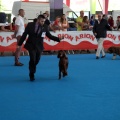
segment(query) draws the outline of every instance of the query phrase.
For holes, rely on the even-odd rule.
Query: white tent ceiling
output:
[[[80,11],[81,10],[90,11],[90,5],[89,0],[71,0],[70,4],[72,5],[70,6],[73,11]],[[10,13],[12,9],[13,2],[16,1],[20,1],[18,0],[1,0],[2,9],[6,12]],[[116,10],[120,10],[120,0],[109,0],[108,12],[109,11]],[[101,9],[99,4],[97,1],[96,10],[97,11],[101,11]],[[46,2],[50,0],[28,0],[31,1],[42,1]],[[100,0],[100,1],[102,5],[102,1],[104,0]],[[62,0],[64,1],[65,4],[66,2],[66,0]]]

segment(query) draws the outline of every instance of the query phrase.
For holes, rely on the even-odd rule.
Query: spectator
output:
[[[36,22],[37,20],[37,18],[35,18],[34,17],[33,22]]]
[[[10,27],[11,31],[15,31],[15,23],[16,17],[14,17],[11,24],[10,23]]]
[[[16,17],[15,26],[15,30],[14,35],[17,39],[17,43],[18,43],[23,33],[25,28],[24,17],[25,13],[23,9],[20,9],[19,12],[19,14],[17,18]],[[20,52],[21,52],[22,46],[19,48],[20,49],[16,48],[15,55],[15,64],[13,65],[18,66],[23,66],[24,64],[19,62]]]
[[[69,26],[68,22],[65,15],[64,13],[61,17],[60,21],[61,23],[62,31],[68,31],[66,30],[70,27]],[[68,52],[69,55],[70,53],[70,51],[69,50],[64,50],[67,52]],[[74,53],[73,49],[72,52],[73,53]]]
[[[0,31],[9,32],[10,30],[10,25],[6,25],[8,26],[5,25],[4,26],[0,26]]]
[[[45,18],[45,22],[44,25],[45,23],[48,27],[50,24],[50,20],[49,22],[48,15],[45,13],[43,13],[43,14]]]
[[[46,14],[48,19],[49,19],[49,11],[45,11]]]
[[[60,20],[60,18],[61,17],[57,16],[54,22],[53,23],[52,25],[51,23],[51,27],[54,32],[63,30],[62,27]]]
[[[64,31],[68,31],[67,30],[69,27],[68,21],[67,20],[65,14],[63,14],[60,20],[62,26],[62,30]]]
[[[118,30],[120,23],[120,16],[118,16],[116,21],[117,27],[116,25],[117,29]]]
[[[80,11],[80,16],[76,19],[77,27],[77,31],[82,31],[82,26],[81,28],[82,24],[82,23],[84,15],[84,11]],[[80,53],[83,51],[82,49]]]
[[[81,31],[83,29],[81,27],[84,15],[84,11],[80,11],[80,16],[76,19],[77,25],[77,31]]]
[[[76,19],[77,25],[77,31],[82,31],[83,23],[84,11],[80,11],[80,16]],[[86,50],[81,50],[80,53],[81,53]]]
[[[94,16],[91,16],[90,23],[91,26],[94,26],[95,20]]]
[[[88,17],[86,16],[84,16],[83,19],[81,26],[82,30],[89,30],[89,26],[90,26],[88,19]]]
[[[109,16],[108,21],[108,23],[113,30],[114,25],[114,21],[112,16]]]
[[[103,14],[102,18],[106,20],[108,20],[108,18],[106,14]]]
[[[82,30],[85,31],[89,30],[89,28],[90,24],[87,16],[84,16],[83,19],[81,26]],[[90,53],[90,51],[88,50],[85,52]]]

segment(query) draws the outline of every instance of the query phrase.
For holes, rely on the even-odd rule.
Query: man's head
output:
[[[98,19],[100,22],[102,18],[102,14],[98,14]]]
[[[80,11],[80,17],[84,17],[84,11],[82,11],[84,10]]]
[[[44,15],[39,15],[37,19],[37,22],[42,26],[43,26],[45,22],[45,18]]]
[[[19,15],[22,17],[24,17],[25,13],[23,9],[19,9]]]

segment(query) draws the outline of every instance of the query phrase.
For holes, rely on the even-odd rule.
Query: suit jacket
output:
[[[112,30],[109,25],[107,21],[108,20],[102,19],[100,23],[96,20],[95,19],[95,23],[93,29],[93,33],[97,33],[96,38],[106,38],[107,32],[107,30],[111,30],[110,31]]]
[[[36,49],[40,51],[42,51],[44,49],[43,42],[44,37],[42,35],[43,33],[47,34],[45,35],[52,40],[59,42],[60,42],[59,38],[52,35],[50,33],[48,29],[47,25],[43,25],[41,28],[40,33],[37,35],[35,32],[35,24],[37,23],[34,22],[30,22],[32,23],[28,23],[28,25],[27,25],[23,34],[19,42],[18,43],[19,46],[21,46],[26,38],[28,34],[28,38],[24,46],[27,50],[32,50]]]

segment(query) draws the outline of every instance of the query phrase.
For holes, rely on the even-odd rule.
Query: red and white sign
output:
[[[64,40],[60,40],[62,41],[59,43],[49,39],[50,38],[45,37],[44,40],[44,46],[45,50],[73,50],[90,49],[96,49],[97,47],[97,41],[95,37],[92,32],[93,31],[80,31],[82,32],[76,31],[69,31],[65,32],[58,32],[54,33],[52,32],[50,33],[56,36],[62,36],[62,35],[64,36]],[[0,51],[15,51],[16,47],[16,39],[14,38],[12,38],[13,32],[0,32]],[[108,31],[107,34],[107,38],[105,38],[104,45],[104,46],[106,49],[110,47],[111,46],[120,46],[120,35],[119,31]],[[24,51],[24,48],[23,49]]]

